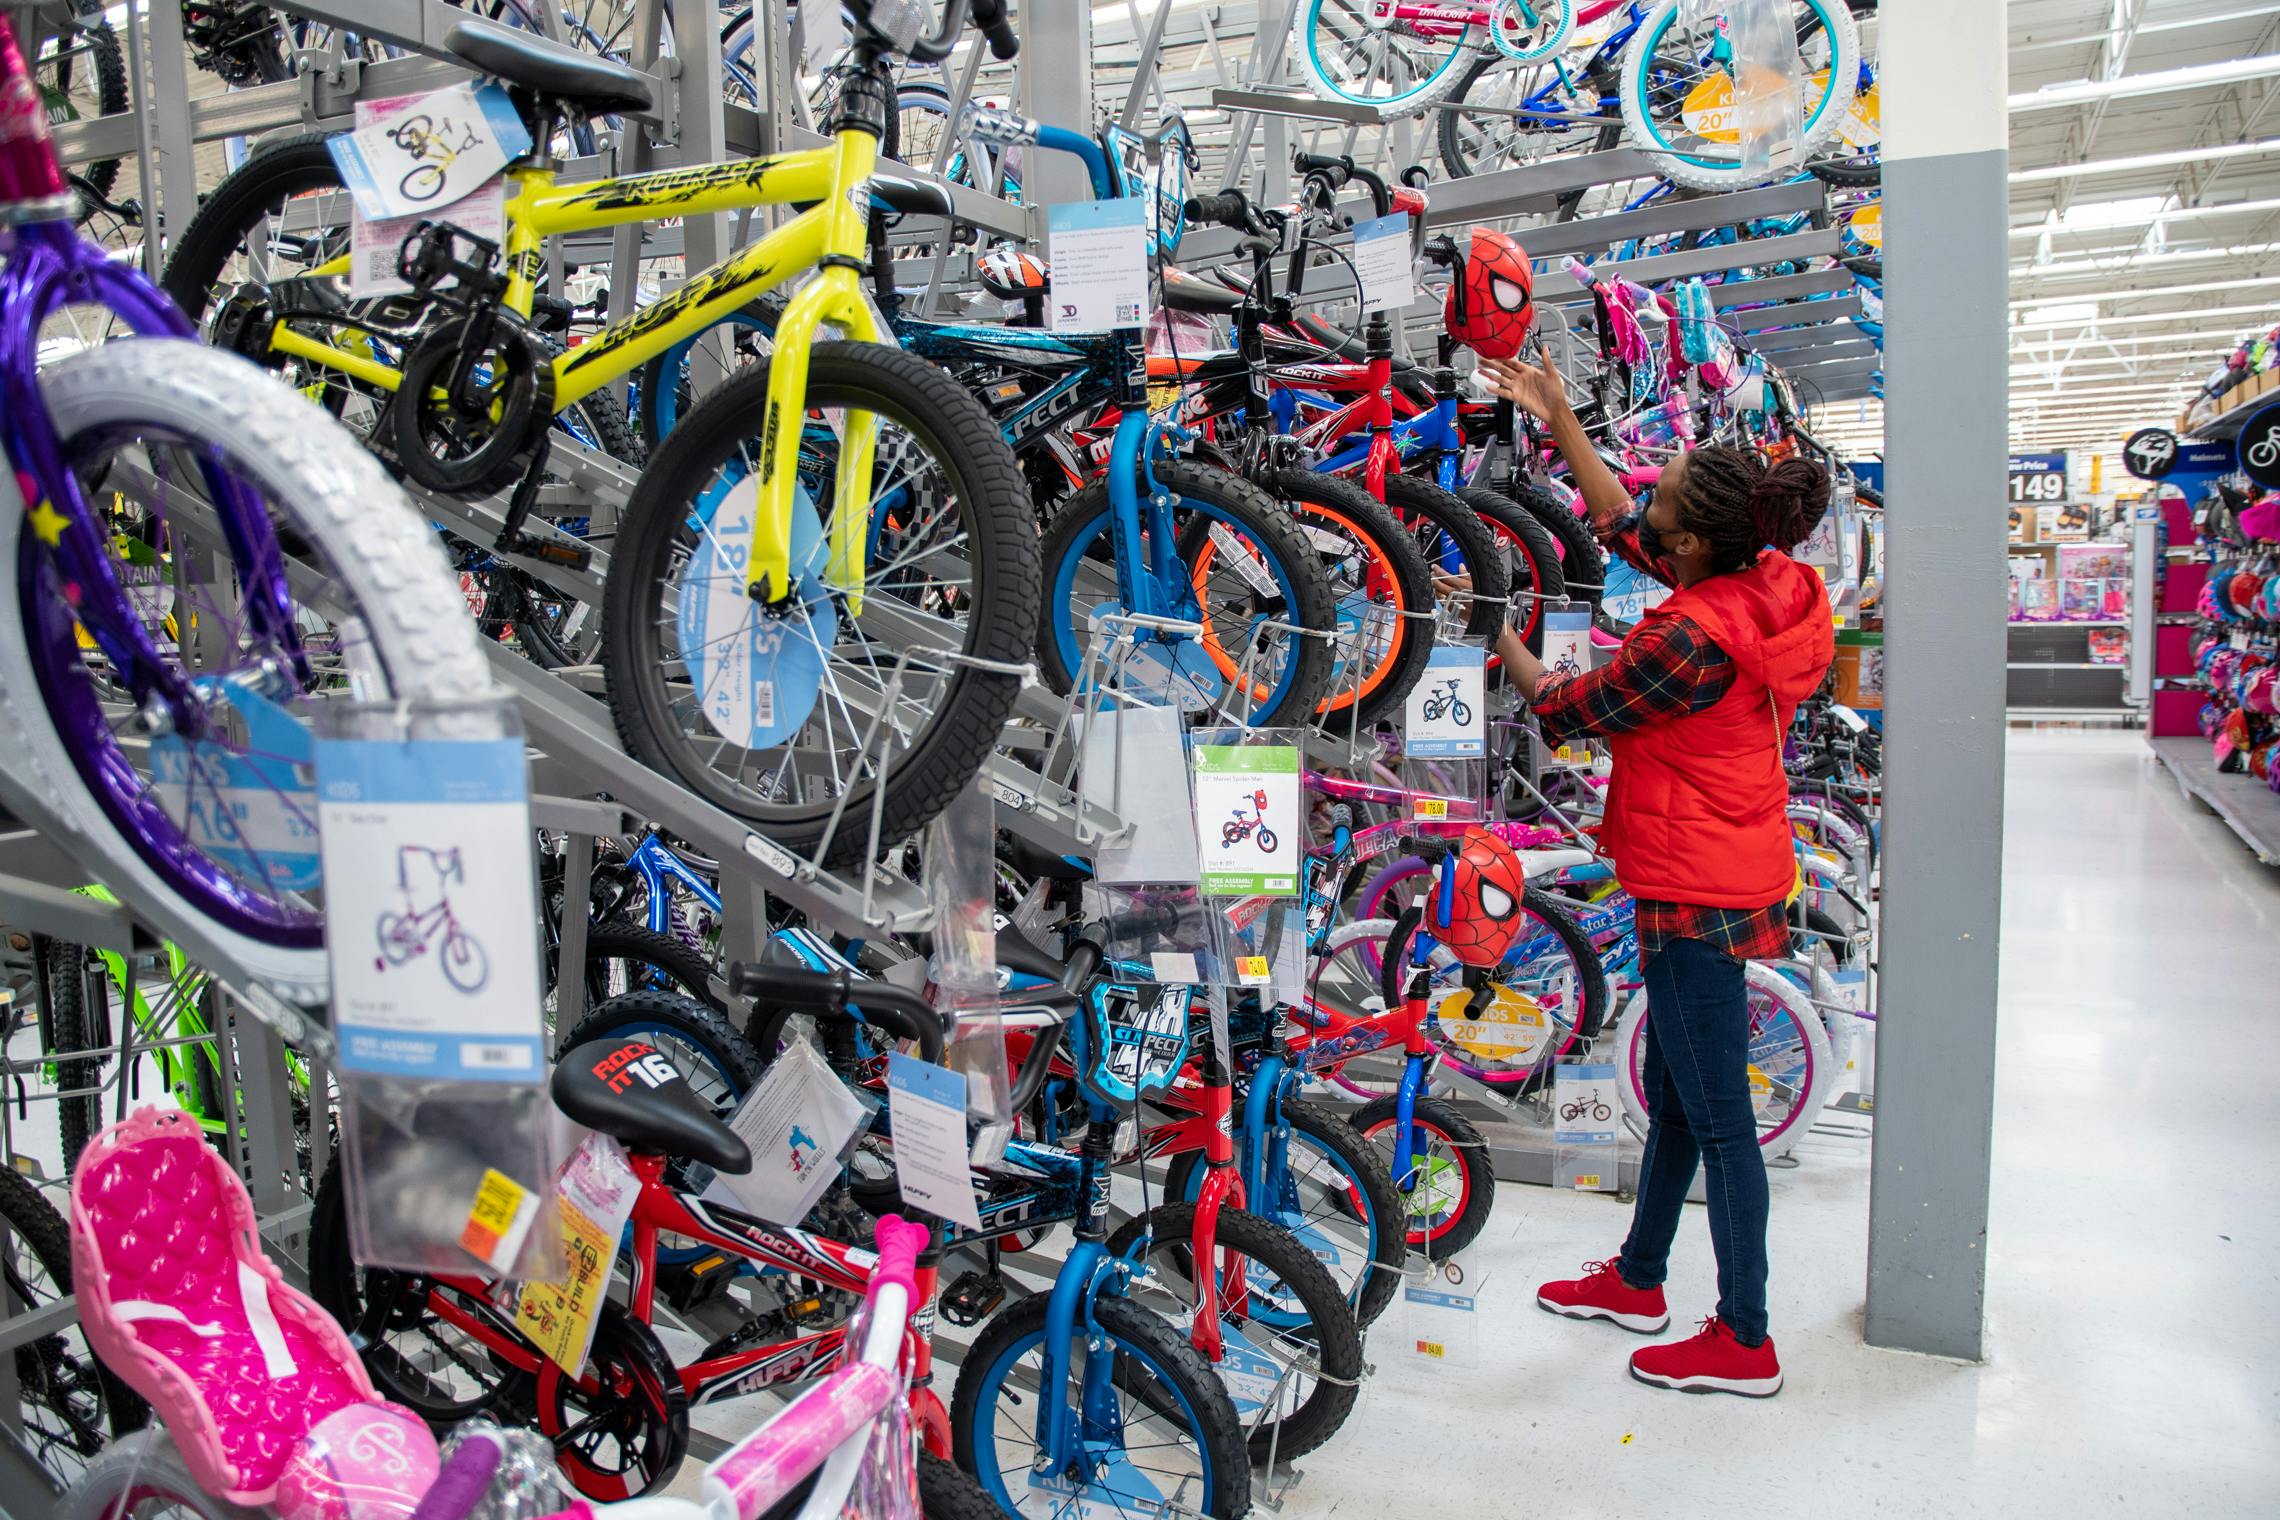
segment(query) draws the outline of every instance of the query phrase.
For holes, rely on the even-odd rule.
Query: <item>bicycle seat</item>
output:
[[[999,853],[1006,862],[1024,876],[1062,881],[1083,881],[1092,879],[1091,866],[1009,833],[1001,833],[998,840]]]
[[[1241,308],[1247,299],[1242,293],[1203,279],[1167,264],[1162,271],[1163,304],[1169,309],[1206,315],[1231,313]]]
[[[1064,960],[1037,944],[1016,928],[1007,927],[999,929],[995,938],[995,951],[998,964],[1002,969],[1016,973],[1039,977],[1057,983],[1066,969]]]
[[[471,67],[548,101],[570,106],[593,116],[651,111],[655,102],[648,78],[628,66],[567,47],[532,33],[470,19],[453,26],[444,39],[447,50]]]
[[[875,172],[871,180],[870,188],[874,203],[883,209],[899,215],[922,215],[948,218],[954,216],[954,205],[946,188],[890,172]]]
[[[753,1161],[748,1146],[721,1121],[656,1046],[642,1039],[590,1040],[560,1057],[550,1084],[554,1102],[570,1119],[620,1141],[632,1150],[697,1160],[724,1174],[741,1175],[749,1172]]]

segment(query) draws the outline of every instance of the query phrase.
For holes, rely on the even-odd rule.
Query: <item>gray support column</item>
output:
[[[1087,134],[1095,128],[1092,57],[1092,7],[1086,3],[1047,4],[1029,3],[1018,6],[1017,22],[1022,46],[1016,68],[1022,114],[1052,125]],[[1031,150],[1024,155],[1024,202],[1033,208],[1032,232],[1041,242],[1045,234],[1044,206],[1090,200],[1094,195],[1083,167],[1072,155]]]
[[[1979,0],[1915,0],[1880,12],[1888,280],[1885,354],[1888,557],[1886,808],[1877,1081],[1865,1335],[1872,1345],[1977,1360],[1982,1344],[1998,957],[2005,717],[2005,579],[2002,498],[2007,446],[2007,37],[2004,7]]]
[[[179,5],[161,3],[148,6],[144,15],[148,46],[149,113],[156,126],[154,148],[157,167],[157,187],[160,197],[158,225],[166,248],[174,247],[198,207],[198,192],[191,140],[186,48]]]

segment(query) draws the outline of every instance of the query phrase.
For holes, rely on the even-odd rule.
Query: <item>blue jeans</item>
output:
[[[1743,963],[1698,939],[1676,939],[1643,961],[1642,973],[1650,1011],[1642,1077],[1650,1118],[1632,1227],[1619,1259],[1620,1276],[1636,1288],[1660,1286],[1666,1278],[1669,1253],[1699,1160],[1706,1168],[1706,1198],[1719,1287],[1718,1317],[1745,1344],[1755,1345],[1766,1337],[1768,1188],[1748,1079],[1749,1016]]]

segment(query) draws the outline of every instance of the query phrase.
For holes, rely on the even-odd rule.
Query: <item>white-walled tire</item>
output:
[[[1371,0],[1299,0],[1292,13],[1291,51],[1311,89],[1324,100],[1372,108],[1387,120],[1416,115],[1452,95],[1470,76],[1474,60],[1491,51],[1486,26],[1469,25],[1455,41],[1442,45],[1397,46],[1390,28],[1372,27],[1363,19]],[[1339,77],[1335,58],[1325,57],[1375,35],[1382,51],[1368,73]],[[1388,67],[1397,58],[1401,67]]]
[[[1835,1074],[1832,1054],[1820,1013],[1794,984],[1770,967],[1752,962],[1745,965],[1746,988],[1753,1016],[1753,1076],[1762,1078],[1772,1094],[1794,1089],[1779,1113],[1770,1116],[1762,1104],[1759,1109],[1760,1152],[1769,1158],[1786,1155],[1812,1126],[1828,1099]],[[1616,1032],[1617,1082],[1625,1124],[1635,1136],[1644,1137],[1650,1122],[1641,1081],[1648,1009],[1646,992],[1642,987],[1627,1002]],[[1773,1069],[1777,1061],[1796,1063],[1796,1068]],[[1761,1056],[1756,1048],[1762,1039],[1770,1048]]]
[[[1649,70],[1661,49],[1659,45],[1677,23],[1681,0],[1665,0],[1647,18],[1624,50],[1620,102],[1629,141],[1651,155],[1661,176],[1685,189],[1718,191],[1746,188],[1766,177],[1745,175],[1739,162],[1739,144],[1715,154],[1675,140],[1649,100]],[[1813,12],[1826,39],[1828,82],[1804,102],[1803,130],[1794,161],[1798,173],[1815,152],[1839,135],[1858,83],[1862,52],[1857,23],[1843,0],[1792,0],[1793,6]],[[1808,59],[1808,71],[1819,72]]]
[[[492,691],[472,620],[432,529],[352,435],[277,379],[241,358],[180,339],[128,339],[85,350],[42,370],[41,388],[58,434],[65,442],[108,429],[147,428],[212,443],[321,559],[369,633],[371,675],[360,694],[379,700],[462,701]],[[196,907],[115,825],[83,778],[46,707],[28,647],[25,608],[0,617],[0,765],[74,836],[51,841],[162,929],[184,924],[184,943],[203,943],[227,963],[210,968],[233,982],[243,973],[297,1005],[321,1004],[329,987],[323,948],[272,943],[212,919]],[[22,552],[25,509],[12,487],[0,496],[0,562],[13,577]]]

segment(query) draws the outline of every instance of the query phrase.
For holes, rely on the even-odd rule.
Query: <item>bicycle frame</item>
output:
[[[833,323],[858,342],[890,342],[857,272],[868,256],[869,181],[878,159],[878,138],[849,126],[830,145],[745,161],[559,185],[552,167],[525,163],[507,170],[504,307],[521,317],[531,316],[546,237],[676,217],[693,217],[770,205],[812,203],[810,209],[689,280],[680,290],[609,325],[553,359],[554,405],[563,410],[739,310],[756,297],[812,269],[816,276],[794,294],[777,324],[757,470],[761,508],[755,519],[747,584],[769,601],[788,594],[799,419],[804,416],[810,348],[820,324]],[[393,365],[277,323],[269,334],[272,351],[334,369],[391,394],[402,380]],[[847,588],[858,611],[864,571],[864,525],[857,513],[835,513],[828,578]],[[839,465],[841,481],[869,480],[876,425],[850,426]],[[348,254],[312,268],[310,276],[346,276]]]

